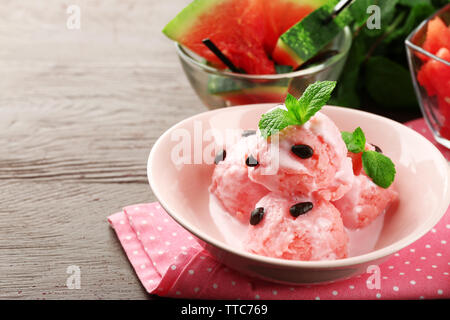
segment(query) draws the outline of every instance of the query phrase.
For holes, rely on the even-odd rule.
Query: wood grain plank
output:
[[[171,42],[162,35],[161,29],[189,0],[158,1],[154,0],[66,0],[26,1],[3,0],[0,9],[0,118],[0,292],[0,298],[17,299],[144,299],[149,297],[142,288],[105,217],[129,204],[156,201],[146,182],[146,163],[151,146],[167,128],[184,118],[205,110],[186,80]],[[81,7],[81,30],[66,29],[66,7],[74,3]],[[68,265],[79,265],[82,273],[80,290],[68,290],[66,284]]]

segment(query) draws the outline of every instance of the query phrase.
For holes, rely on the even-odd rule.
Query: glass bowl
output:
[[[415,90],[424,118],[432,132],[436,141],[447,148],[450,148],[450,62],[438,57],[442,51],[438,51],[436,55],[422,48],[427,36],[428,22],[436,17],[440,17],[448,27],[450,23],[450,4],[449,4],[424,21],[409,35],[405,41],[406,48],[409,66],[411,72]],[[446,78],[448,81],[441,81]]]
[[[323,52],[337,52],[323,61],[297,71],[284,73],[265,75],[250,75],[220,70],[206,64],[204,60],[176,42],[176,49],[184,71],[192,87],[203,103],[210,109],[220,108],[229,106],[262,103],[277,103],[283,101],[288,92],[294,96],[299,98],[308,85],[319,80],[337,80],[343,69],[352,41],[352,34],[350,28],[345,27]]]

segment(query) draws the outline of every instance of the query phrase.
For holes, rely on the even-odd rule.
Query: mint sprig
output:
[[[275,109],[267,113],[263,114],[259,122],[259,130],[265,139],[291,125],[303,125],[317,112],[325,105],[330,98],[332,92],[336,85],[336,81],[317,81],[307,87],[302,96],[298,100],[290,94],[287,94],[285,102],[286,110],[282,109]]]
[[[353,133],[343,131],[341,134],[342,137],[347,146],[347,148],[350,152],[355,153],[359,153],[364,151],[365,149],[366,139],[364,134],[361,128],[357,127]]]
[[[353,153],[362,153],[362,162],[364,171],[372,180],[375,184],[383,188],[388,188],[394,181],[396,172],[394,164],[390,158],[378,152],[369,150],[365,150],[366,139],[364,133],[359,126],[353,133],[343,131],[341,134],[348,150]]]

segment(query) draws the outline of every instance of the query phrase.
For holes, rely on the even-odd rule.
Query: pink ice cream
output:
[[[391,204],[395,202],[398,196],[392,185],[389,188],[385,189],[376,185],[370,178],[363,173],[359,174],[361,175],[356,176],[351,190],[340,199],[334,202],[334,204],[341,213],[345,227],[352,229],[362,228],[368,225],[380,215],[388,209]]]
[[[265,187],[250,180],[248,176],[248,168],[245,163],[250,151],[256,148],[257,140],[256,135],[247,136],[242,138],[226,152],[225,160],[218,163],[215,168],[212,179],[212,183],[209,190],[215,195],[222,205],[231,215],[235,216],[243,222],[248,223],[250,214],[256,204],[268,191]]]
[[[250,226],[244,245],[248,251],[265,256],[294,260],[333,260],[347,257],[348,251],[348,237],[346,233],[338,210],[329,202],[325,200],[301,196],[286,197],[275,193],[269,193],[256,204],[255,208],[264,208],[264,215],[258,224]],[[290,214],[290,209],[294,204],[310,201],[314,205],[311,210],[295,218]]]
[[[258,160],[259,166],[249,169],[249,175],[250,179],[263,185],[271,191],[288,195],[302,194],[307,195],[313,193],[326,200],[336,200],[340,198],[351,188],[353,176],[351,159],[347,157],[347,148],[341,137],[341,133],[334,123],[324,114],[319,112],[302,126],[290,126],[280,132],[275,138],[279,139],[278,167],[274,155],[269,146],[273,143],[277,143],[273,136],[268,140],[259,137],[262,141],[253,152],[253,156]],[[301,158],[293,153],[291,149],[293,145],[306,145],[312,148],[313,154],[310,158]],[[279,167],[271,174],[267,174],[270,170]]]

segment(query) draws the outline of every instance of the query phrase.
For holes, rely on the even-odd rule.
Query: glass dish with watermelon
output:
[[[436,140],[445,147],[450,148],[450,3],[418,26],[405,41],[408,55],[409,64],[416,92],[424,117]]]
[[[287,31],[292,32],[296,24],[319,9],[330,12],[339,0],[194,0],[164,27],[163,33],[176,42],[175,46],[183,69],[191,85],[204,104],[209,108],[217,108],[236,105],[263,103],[277,103],[284,100],[288,92],[299,98],[308,85],[318,80],[337,80],[345,63],[352,40],[350,28],[333,24],[338,30],[332,40],[319,48],[318,53],[306,61],[302,60],[301,52],[297,53],[292,48],[296,46]],[[203,39],[210,39],[239,71],[233,72],[203,43]]]

